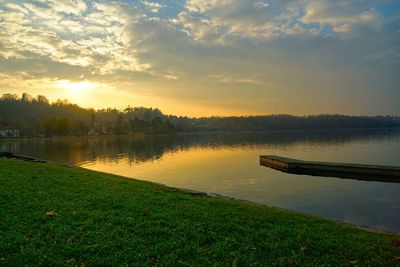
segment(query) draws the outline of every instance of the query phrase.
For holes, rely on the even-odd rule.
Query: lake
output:
[[[222,133],[163,135],[155,136],[118,136],[53,138],[49,139],[26,139],[0,140],[0,149],[4,150],[66,164],[165,184],[170,186],[217,193],[223,195],[302,212],[348,223],[374,227],[379,229],[400,232],[400,184],[363,181],[282,173],[259,165],[259,155],[271,154],[306,160],[392,165],[400,166],[400,129],[354,129],[349,130],[252,133]]]

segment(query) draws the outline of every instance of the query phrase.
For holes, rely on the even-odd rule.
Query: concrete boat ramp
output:
[[[309,175],[316,176],[336,177],[348,179],[352,179],[370,181],[375,181],[396,183],[400,183],[400,167],[396,166],[369,165],[363,164],[339,163],[329,162],[305,161],[271,155],[260,156],[260,165],[268,167],[288,173]]]

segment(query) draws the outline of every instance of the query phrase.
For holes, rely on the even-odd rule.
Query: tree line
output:
[[[0,99],[0,128],[11,128],[20,130],[20,136],[58,136],[81,135],[120,134],[130,134],[141,133],[145,134],[166,133],[173,133],[177,131],[167,118],[157,109],[138,107],[133,108],[128,107],[124,110],[110,109],[112,108],[96,110],[83,108],[66,100],[61,100],[51,103],[45,96],[41,95],[33,97],[25,93],[20,97],[14,94],[4,94]]]
[[[20,97],[14,94],[4,94],[0,99],[0,129],[18,129],[21,136],[53,136],[123,134],[153,134],[187,132],[252,131],[291,130],[305,130],[351,128],[400,127],[400,116],[375,116],[371,117],[361,116],[329,115],[298,116],[286,115],[278,115],[230,117],[214,117],[192,118],[181,116],[164,115],[158,108],[131,107],[129,106],[123,110],[112,108],[96,110],[83,108],[66,100],[58,100],[52,103],[43,95],[33,96],[25,93]]]

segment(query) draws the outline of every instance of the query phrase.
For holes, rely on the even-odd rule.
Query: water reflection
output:
[[[45,139],[0,140],[0,151],[11,151],[22,154],[72,165],[76,165],[86,161],[92,161],[98,159],[117,160],[124,158],[134,163],[158,160],[166,153],[195,149],[200,147],[213,149],[228,148],[236,149],[240,148],[251,149],[261,146],[267,146],[273,149],[278,148],[289,151],[293,146],[303,145],[308,149],[322,148],[328,146],[345,146],[349,143],[364,142],[396,142],[399,137],[399,129],[374,129],[364,130],[354,129],[352,130],[320,131],[276,132],[262,133],[242,133],[234,134],[226,133],[204,134],[161,135],[151,136],[129,136],[76,137]]]
[[[256,133],[234,134],[202,134],[120,137],[91,137],[0,141],[1,149],[54,161],[122,175],[130,177],[154,181],[173,186],[213,192],[266,204],[300,211],[346,222],[371,226],[394,231],[400,231],[400,185],[374,182],[365,182],[333,178],[290,175],[259,166],[259,154],[272,154],[309,160],[352,162],[370,164],[400,165],[400,130],[370,129],[372,130],[353,130],[331,131]]]

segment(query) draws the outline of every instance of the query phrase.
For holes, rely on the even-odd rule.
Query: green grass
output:
[[[179,190],[146,182],[75,168],[48,163],[33,163],[2,158],[0,164],[0,265],[7,266],[57,266],[61,265],[80,266],[125,266],[129,265],[160,266],[285,266],[289,265],[310,266],[400,266],[400,247],[395,246],[391,240],[399,239],[398,235],[375,233],[296,213],[241,201],[192,195]],[[50,211],[55,211],[55,216],[45,215]]]

